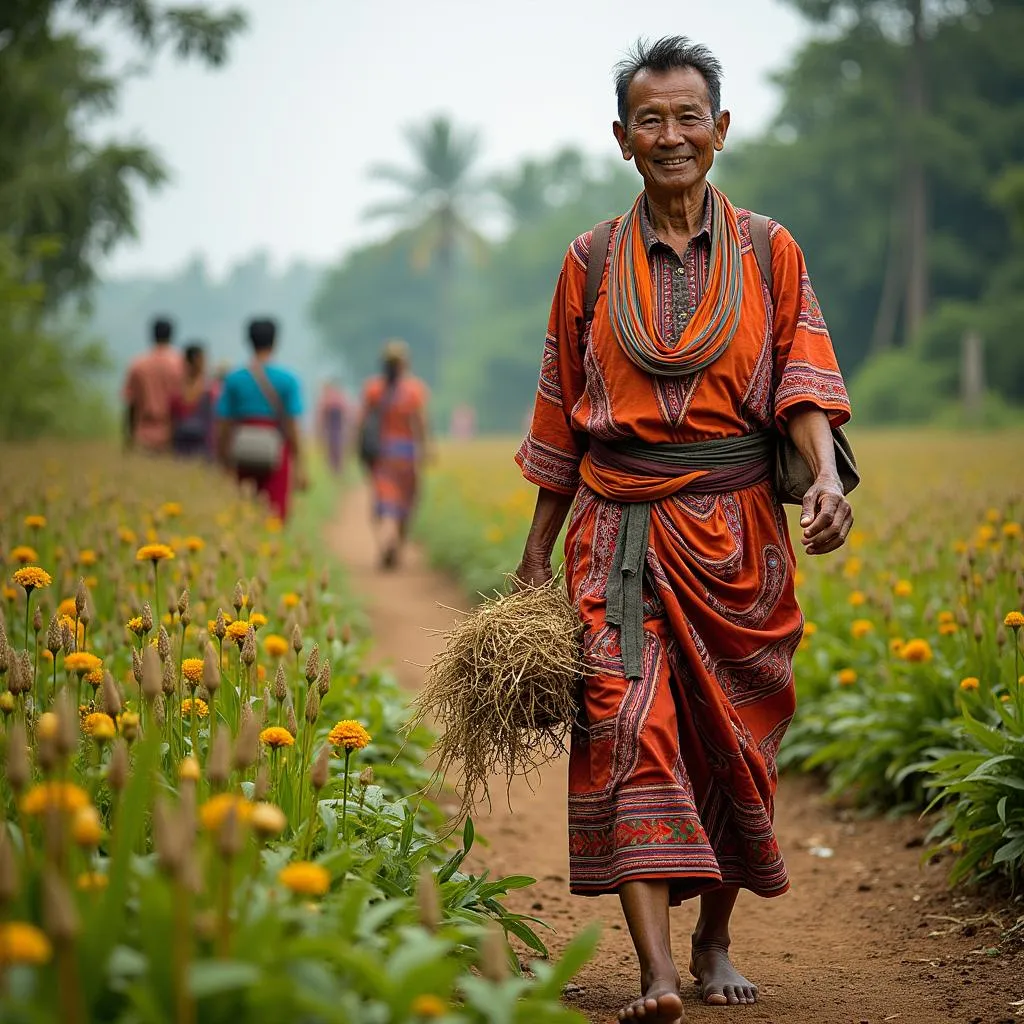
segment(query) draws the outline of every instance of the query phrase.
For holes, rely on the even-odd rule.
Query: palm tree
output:
[[[438,381],[450,341],[452,293],[459,251],[469,251],[472,256],[479,255],[486,244],[472,223],[487,189],[486,183],[474,174],[481,146],[476,131],[459,129],[445,116],[437,115],[424,126],[411,126],[405,134],[414,158],[413,166],[407,168],[390,164],[378,164],[371,168],[371,176],[397,186],[403,194],[399,198],[378,203],[366,210],[366,217],[390,219],[399,230],[413,232],[413,259],[418,267],[436,266],[439,272],[440,306],[438,321],[439,334],[434,379]]]

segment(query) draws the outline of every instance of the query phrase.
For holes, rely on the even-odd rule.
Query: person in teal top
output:
[[[225,378],[216,409],[218,420],[218,454],[223,464],[230,466],[231,440],[236,427],[246,424],[277,425],[285,441],[280,464],[267,473],[256,476],[235,469],[238,479],[250,479],[260,493],[264,494],[276,515],[282,520],[286,518],[292,486],[303,491],[308,484],[301,454],[298,421],[304,410],[300,380],[295,374],[271,362],[275,348],[277,328],[272,319],[253,319],[247,327],[253,351],[253,362],[234,371]],[[269,387],[280,401],[280,410],[276,409],[267,393]]]

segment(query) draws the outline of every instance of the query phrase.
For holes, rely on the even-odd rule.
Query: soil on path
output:
[[[1021,1024],[1024,1014],[1016,1002],[1024,998],[1024,954],[995,955],[1001,929],[991,905],[946,891],[946,864],[921,864],[924,825],[914,820],[866,820],[830,807],[810,780],[787,777],[779,790],[777,829],[791,874],[792,890],[770,902],[742,893],[734,920],[733,952],[739,968],[761,986],[761,1001],[754,1007],[717,1008],[702,1006],[693,987],[683,984],[687,1012],[692,1022],[741,1020],[768,1024]],[[556,929],[547,942],[556,953],[584,924],[601,922],[602,938],[598,954],[581,973],[568,999],[595,1024],[611,1024],[618,1009],[637,995],[637,971],[629,938],[614,897],[591,899],[568,895],[565,811],[565,763],[548,764],[530,786],[516,784],[510,793],[511,811],[504,800],[476,819],[477,830],[490,844],[476,850],[471,870],[533,875],[538,884],[509,898],[514,911],[535,914]],[[331,547],[345,565],[370,618],[379,658],[413,691],[440,641],[431,630],[447,628],[454,618],[450,608],[465,608],[470,602],[455,584],[430,569],[420,552],[412,548],[397,572],[378,571],[365,491],[351,491],[329,533]],[[685,975],[693,906],[673,911],[675,957]],[[503,798],[505,786],[498,782],[493,791]]]

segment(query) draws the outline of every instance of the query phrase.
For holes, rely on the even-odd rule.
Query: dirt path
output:
[[[684,992],[691,1022],[742,1020],[770,1024],[1005,1024],[1024,1021],[1024,1013],[1010,1005],[1024,997],[1024,956],[992,956],[1001,930],[980,903],[946,893],[943,866],[919,864],[924,827],[915,821],[862,820],[826,807],[815,787],[805,779],[786,779],[780,790],[777,827],[792,879],[791,893],[770,902],[743,893],[734,922],[734,953],[741,968],[761,986],[762,1001],[755,1007],[726,1010],[702,1006],[691,989]],[[586,899],[567,895],[564,763],[547,766],[532,790],[517,785],[511,794],[513,813],[502,805],[477,821],[478,832],[490,840],[473,867],[497,874],[527,873],[539,882],[510,903],[518,911],[537,914],[557,930],[548,943],[556,950],[584,924],[597,920],[604,926],[599,954],[577,978],[580,989],[569,998],[595,1024],[615,1021],[615,1010],[635,996],[637,980],[631,945],[614,898]],[[362,490],[351,493],[329,535],[332,548],[349,569],[355,591],[366,603],[380,657],[413,690],[438,641],[428,630],[449,626],[453,615],[438,606],[465,607],[467,600],[454,584],[432,571],[415,550],[398,572],[386,575],[376,571],[374,545],[366,518],[367,498]],[[675,912],[674,948],[683,969],[694,910],[686,906]]]

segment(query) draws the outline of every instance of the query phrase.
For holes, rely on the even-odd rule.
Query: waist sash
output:
[[[596,466],[637,476],[659,479],[691,477],[676,492],[723,493],[751,486],[769,477],[777,439],[775,431],[767,430],[746,435],[686,444],[648,444],[636,440],[607,444],[592,438],[589,453]],[[625,678],[638,680],[642,675],[643,617],[642,585],[644,567],[650,532],[651,500],[631,501],[623,501],[623,515],[606,592],[606,622],[620,628],[620,642]]]

